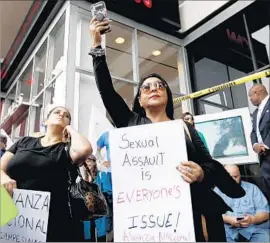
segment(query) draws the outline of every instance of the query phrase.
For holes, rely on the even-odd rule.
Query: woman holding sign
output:
[[[45,122],[47,129],[45,136],[37,138],[31,137],[24,137],[13,145],[4,155],[1,159],[1,183],[11,195],[14,188],[29,190],[50,192],[49,217],[47,232],[47,241],[77,241],[76,234],[77,225],[72,221],[68,205],[68,175],[67,170],[71,171],[71,176],[74,182],[78,176],[76,167],[84,163],[86,158],[92,151],[91,146],[87,139],[77,132],[70,126],[71,120],[70,112],[64,107],[56,107],[49,112]],[[69,137],[71,141],[71,146],[69,153],[73,163],[68,158],[65,141]],[[31,205],[35,204],[33,201]]]
[[[92,19],[90,23],[90,33],[92,40],[92,48],[89,54],[93,56],[93,63],[96,82],[104,104],[112,119],[117,127],[125,127],[174,120],[174,112],[172,94],[167,82],[157,74],[151,74],[141,80],[133,106],[132,112],[119,94],[114,90],[111,77],[107,65],[104,51],[101,47],[101,33],[110,32],[110,21],[106,20],[102,22]],[[188,156],[190,161],[181,163],[177,169],[185,181],[191,184],[191,191],[193,206],[193,211],[195,232],[197,241],[205,241],[202,228],[201,215],[216,215],[215,232],[211,235],[209,235],[209,239],[213,241],[226,241],[223,222],[222,218],[222,214],[231,209],[225,204],[223,200],[211,190],[216,184],[224,193],[229,194],[233,197],[240,197],[244,195],[244,191],[239,187],[229,175],[220,163],[213,160],[200,139],[195,129],[191,125],[186,124],[188,128],[191,138],[186,133],[186,140]]]

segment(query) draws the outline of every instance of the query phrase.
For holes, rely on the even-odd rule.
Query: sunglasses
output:
[[[166,83],[165,83],[161,81],[157,81],[155,82],[143,84],[140,88],[141,93],[150,93],[152,89],[159,90],[163,90],[167,87]]]

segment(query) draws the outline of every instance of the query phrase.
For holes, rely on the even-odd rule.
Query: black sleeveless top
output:
[[[12,158],[8,163],[6,172],[8,176],[16,181],[19,189],[42,191],[50,192],[51,196],[49,216],[47,235],[47,241],[63,241],[70,240],[71,235],[70,234],[73,227],[68,206],[68,180],[67,167],[71,171],[72,179],[75,181],[77,177],[77,173],[75,165],[72,165],[70,160],[67,156],[64,143],[58,143],[47,147],[43,147],[40,142],[40,138],[24,137],[13,145],[8,151],[14,154]]]

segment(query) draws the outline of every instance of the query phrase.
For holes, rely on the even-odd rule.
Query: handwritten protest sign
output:
[[[16,206],[19,211],[19,215],[5,226],[0,228],[0,239],[18,242],[46,242],[47,229],[49,212],[50,198],[50,193],[48,192],[32,191],[28,190],[14,189],[13,200]]]
[[[183,125],[182,121],[179,120],[114,130],[110,131],[111,158],[112,164],[113,195],[114,205],[114,238],[116,242],[194,242],[195,238],[190,191],[190,186],[181,177],[180,173],[176,170],[176,166],[182,161],[187,161],[187,156]]]

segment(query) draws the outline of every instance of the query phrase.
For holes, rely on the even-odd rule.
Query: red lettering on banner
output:
[[[148,8],[152,8],[153,3],[152,0],[133,0],[137,3],[139,3],[143,2],[146,7]]]
[[[247,38],[244,37],[238,34],[237,36],[236,33],[227,28],[226,30],[227,36],[230,40],[242,45],[243,47],[245,43],[248,47],[249,44]]]
[[[157,200],[166,198],[170,198],[177,199],[181,197],[181,189],[179,185],[174,185],[176,186],[162,188],[150,189],[141,188],[139,189],[134,189],[130,191],[123,192],[119,192],[117,199],[117,204],[125,203],[146,202],[151,202]]]

